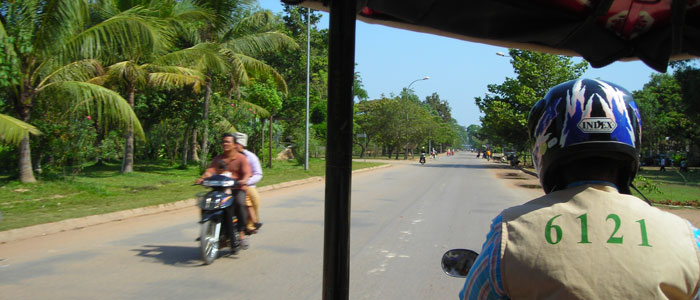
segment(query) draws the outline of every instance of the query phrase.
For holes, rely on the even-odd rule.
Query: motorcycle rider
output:
[[[700,232],[684,219],[655,208],[630,194],[630,187],[639,167],[639,152],[641,141],[641,125],[638,108],[629,92],[614,84],[598,80],[578,79],[555,86],[531,110],[528,122],[529,133],[534,142],[532,150],[533,161],[546,195],[521,205],[505,209],[494,220],[480,254],[471,269],[460,295],[461,299],[506,299],[511,298],[558,299],[690,299],[697,296],[700,283]]]
[[[256,189],[256,184],[262,179],[263,175],[262,168],[258,157],[252,152],[246,149],[248,139],[248,135],[237,131],[234,135],[236,147],[238,151],[244,154],[250,165],[252,174],[247,183],[246,200],[246,205],[248,208],[249,218],[246,226],[249,233],[257,233],[257,231],[262,225],[259,218],[259,210],[260,196]]]
[[[422,147],[421,149],[419,162],[421,163],[425,163],[426,161],[426,152],[425,147]]]
[[[217,173],[217,165],[223,161],[226,165],[226,170],[231,173],[231,177],[238,182],[232,190],[234,201],[233,205],[224,211],[225,215],[225,220],[232,220],[233,212],[237,217],[240,224],[246,224],[247,220],[247,209],[245,205],[246,189],[247,182],[251,176],[251,168],[245,156],[237,150],[234,143],[234,139],[233,135],[229,133],[222,134],[221,143],[223,154],[217,156],[212,159],[212,162],[202,175],[194,183],[201,184],[203,180]],[[247,249],[249,244],[245,236],[245,226],[238,226],[238,231],[240,239],[240,248]],[[224,222],[224,228],[232,237],[234,233],[233,227],[231,222]],[[233,249],[237,245],[232,245]]]

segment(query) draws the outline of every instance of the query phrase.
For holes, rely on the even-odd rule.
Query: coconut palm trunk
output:
[[[130,120],[130,122],[126,132],[126,137],[124,151],[124,155],[122,164],[121,173],[128,173],[133,172],[134,156],[134,149],[133,120]],[[129,85],[128,90],[128,102],[133,111],[134,105],[135,92],[135,88],[133,85]]]
[[[189,155],[189,159],[192,161],[196,162],[200,162],[200,158],[199,160],[197,145],[198,147],[197,140],[197,130],[193,129],[191,131],[191,140],[192,138],[190,145],[191,147]]]
[[[33,174],[31,156],[29,134],[21,140],[19,147],[19,177],[21,182],[26,183],[34,183],[36,180]],[[32,96],[27,93],[21,93],[20,100],[21,107],[19,113],[22,121],[28,124],[31,117],[32,101]]]
[[[183,136],[182,158],[182,165],[184,169],[187,166],[188,162],[188,147],[189,149],[188,141],[191,129],[190,127],[186,127],[185,132]]]
[[[203,121],[202,141],[201,148],[201,157],[200,164],[202,168],[207,167],[208,163],[208,127],[209,107],[212,89],[211,88],[211,80],[207,79],[206,83],[204,100]]]

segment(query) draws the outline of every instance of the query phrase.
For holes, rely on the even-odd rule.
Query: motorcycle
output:
[[[420,161],[421,165],[424,165],[426,161],[426,157],[425,153],[421,153],[420,156],[419,163]]]
[[[200,237],[197,239],[200,243],[200,252],[204,263],[208,265],[213,263],[223,248],[230,247],[232,255],[238,252],[239,238],[235,233],[238,222],[235,214],[231,220],[234,234],[231,236],[226,230],[222,230],[222,224],[226,221],[224,211],[234,204],[234,197],[230,194],[230,189],[236,185],[236,181],[227,176],[215,175],[204,180],[200,185],[211,188],[210,192],[196,194],[198,206],[201,210],[201,219],[199,222],[201,225]]]
[[[462,278],[466,278],[471,268],[478,256],[476,252],[466,249],[453,249],[448,251],[443,255],[441,263],[443,271],[448,275],[454,277]]]

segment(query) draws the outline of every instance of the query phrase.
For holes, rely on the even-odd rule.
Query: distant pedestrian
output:
[[[665,166],[666,162],[665,158],[661,158],[660,161],[660,171],[664,171],[664,172],[666,171]]]

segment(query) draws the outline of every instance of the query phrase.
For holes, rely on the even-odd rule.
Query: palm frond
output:
[[[5,54],[4,63],[19,63],[18,57],[14,49],[14,45],[11,43],[6,31],[3,23],[0,21],[0,43],[2,43],[2,49],[4,49]]]
[[[103,86],[107,83],[108,79],[108,76],[106,75],[100,75],[102,76],[98,76],[88,79],[86,82],[97,85]]]
[[[87,81],[97,76],[104,74],[104,70],[98,60],[92,59],[84,59],[86,60],[81,60],[70,63],[61,67],[44,77],[39,86],[41,86],[47,83],[59,81]]]
[[[186,23],[197,21],[213,21],[214,19],[213,13],[208,9],[201,6],[197,5],[196,1],[190,0],[182,0],[180,1],[176,1],[175,5],[172,7],[171,18],[178,21],[179,24]]]
[[[218,132],[236,132],[237,130],[233,124],[229,121],[227,119],[223,119],[223,117],[220,122],[219,122],[215,125]]]
[[[19,144],[29,133],[37,135],[42,133],[35,127],[20,120],[4,114],[0,114],[0,141],[11,144]]]
[[[158,72],[162,72],[171,73],[190,76],[196,76],[203,77],[203,75],[200,71],[190,68],[183,67],[179,66],[172,66],[166,65],[166,66],[154,64],[144,64],[143,67],[150,72],[154,73]]]
[[[66,45],[67,52],[73,57],[90,57],[101,58],[112,61],[118,57],[126,57],[130,59],[134,59],[140,56],[157,54],[171,45],[172,41],[172,33],[167,28],[167,24],[161,19],[151,16],[153,12],[139,7],[135,7],[119,14],[87,29],[69,40]]]
[[[230,49],[222,48],[220,53],[228,60],[230,69],[229,74],[236,82],[238,86],[244,85],[248,85],[250,81],[248,73],[246,67],[240,59],[238,59],[238,55]]]
[[[220,49],[219,45],[214,43],[201,43],[192,47],[169,53],[158,58],[154,63],[161,65],[186,66],[196,69],[204,73],[213,74],[223,74],[229,70],[228,64],[219,51]]]
[[[98,16],[100,20],[105,20],[118,15],[121,11],[118,6],[118,1],[112,0],[95,0],[90,8],[93,13]]]
[[[241,61],[247,71],[259,77],[269,76],[273,78],[277,86],[278,90],[286,94],[288,93],[287,84],[282,75],[277,72],[274,68],[257,59],[241,54],[237,54],[237,59]]]
[[[139,120],[127,101],[116,92],[101,86],[86,82],[70,81],[61,81],[48,84],[38,90],[40,93],[59,94],[67,94],[72,102],[73,109],[83,109],[90,115],[96,117],[96,121],[106,121],[106,123],[118,124],[127,129],[132,120],[134,132],[140,138],[145,140],[145,135]]]
[[[89,6],[86,0],[50,0],[46,1],[25,1],[28,2],[42,2],[33,10],[26,13],[39,14],[35,24],[26,24],[29,26],[37,28],[34,35],[32,44],[38,51],[42,51],[44,56],[48,56],[61,50],[61,46],[69,39],[81,30],[89,20]]]
[[[238,53],[254,56],[269,52],[287,48],[292,49],[298,49],[299,47],[294,39],[280,32],[272,31],[270,32],[265,32],[248,35],[224,42],[223,46],[232,50]]]
[[[270,114],[271,113],[262,107],[247,101],[243,100],[238,100],[237,102],[242,108],[247,109],[252,112],[255,112],[256,115],[262,118],[269,118]]]
[[[275,18],[271,11],[265,10],[253,14],[244,18],[239,22],[238,22],[225,33],[221,36],[220,42],[225,42],[233,40],[240,37],[267,31],[274,31],[275,22]]]
[[[141,66],[134,62],[130,60],[128,61],[124,61],[113,64],[108,67],[107,76],[112,80],[116,81],[116,82],[132,84],[138,87],[141,87],[147,84],[148,71]]]
[[[166,89],[168,90],[185,87],[185,86],[192,85],[196,93],[200,92],[199,88],[201,87],[202,78],[197,76],[186,75],[173,73],[163,72],[155,72],[149,74],[149,85]]]

